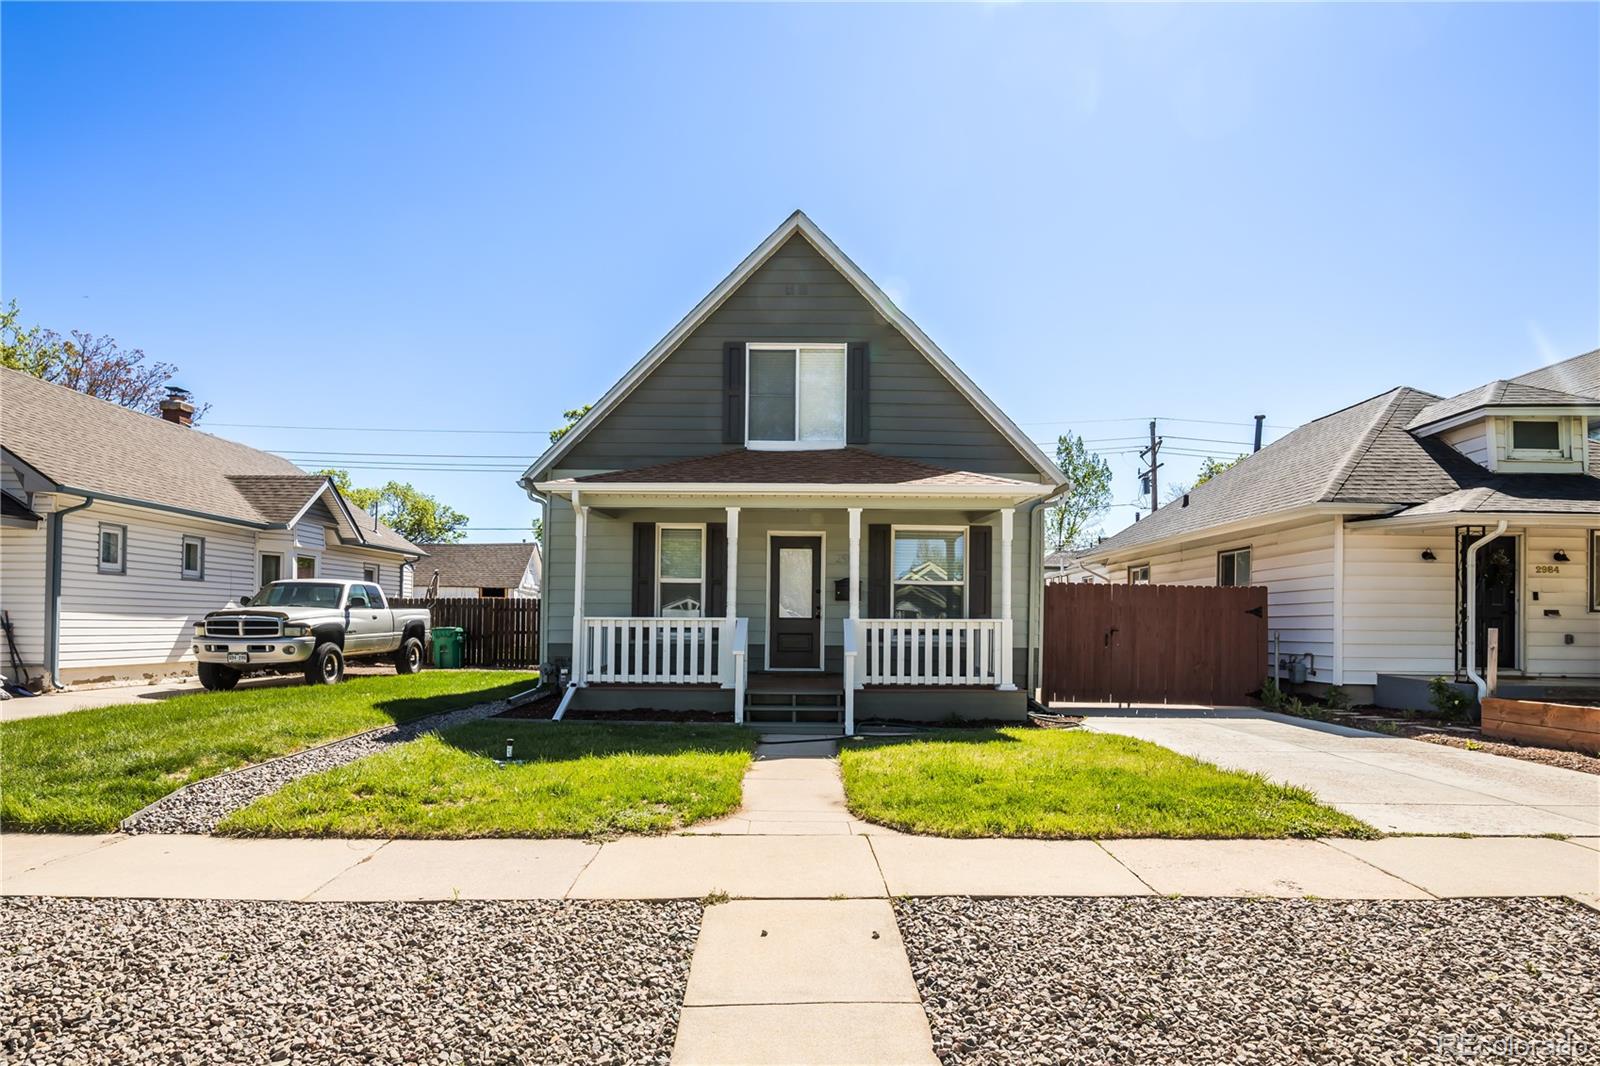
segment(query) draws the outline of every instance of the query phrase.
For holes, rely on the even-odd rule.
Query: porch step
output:
[[[794,723],[843,724],[844,696],[842,678],[836,675],[801,675],[793,676],[761,674],[752,676],[746,693],[745,708],[745,721],[767,723]]]

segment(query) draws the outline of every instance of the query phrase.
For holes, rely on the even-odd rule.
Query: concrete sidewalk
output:
[[[884,898],[901,895],[1048,896],[1146,895],[1319,897],[1361,899],[1530,895],[1593,899],[1600,894],[1600,839],[1404,837],[1373,840],[1178,841],[1174,840],[1052,841],[826,834],[632,837],[599,844],[575,840],[246,840],[198,836],[79,836],[0,834],[0,894],[294,900],[560,899],[693,899],[719,894],[752,899]]]

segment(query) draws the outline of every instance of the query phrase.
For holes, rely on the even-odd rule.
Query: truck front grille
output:
[[[280,624],[279,619],[268,617],[244,616],[211,619],[205,623],[206,635],[220,637],[277,637],[280,633]]]

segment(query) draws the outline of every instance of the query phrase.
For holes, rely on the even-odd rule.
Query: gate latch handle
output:
[[[1114,627],[1106,632],[1104,640],[1105,647],[1109,647],[1112,636],[1118,632],[1118,628]]]

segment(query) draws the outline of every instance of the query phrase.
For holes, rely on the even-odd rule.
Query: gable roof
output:
[[[443,587],[491,587],[515,589],[522,585],[525,575],[531,564],[535,589],[542,579],[538,545],[533,543],[464,543],[433,545],[429,549],[429,559],[416,565],[414,581],[419,588],[430,584],[435,571],[439,572],[439,585]]]
[[[1413,431],[1480,409],[1518,407],[1593,407],[1597,401],[1593,398],[1516,381],[1501,379],[1428,405],[1421,410],[1406,427]]]
[[[738,449],[629,470],[619,470],[544,483],[548,487],[581,487],[601,484],[660,485],[685,485],[834,484],[917,487],[922,486],[956,486],[1014,488],[1041,495],[1048,491],[1044,485],[990,474],[952,470],[911,459],[882,455],[857,448],[830,449],[793,452]]]
[[[798,233],[894,327],[1045,477],[1055,486],[1065,479],[1050,458],[968,378],[965,374],[910,318],[803,213],[797,209],[626,373],[566,434],[528,467],[520,481],[526,488],[546,473],[635,388],[791,237]]]
[[[340,495],[326,478],[306,473],[286,459],[205,432],[134,411],[18,371],[0,368],[0,398],[6,413],[0,424],[0,444],[61,491],[148,505],[255,528],[283,528],[292,523],[317,494],[331,490],[335,515],[343,517],[354,544],[417,555],[423,551]]]

